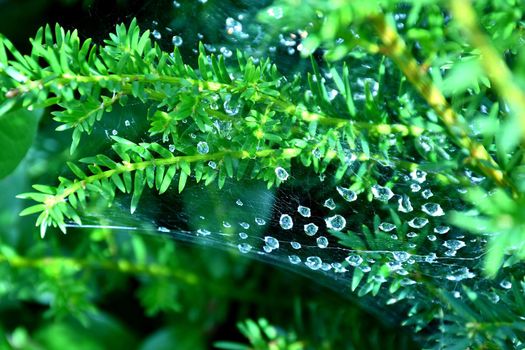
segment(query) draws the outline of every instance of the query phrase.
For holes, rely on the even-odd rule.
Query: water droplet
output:
[[[198,235],[203,236],[207,236],[211,234],[212,233],[208,230],[204,229],[198,229],[197,232]]]
[[[231,35],[235,33],[239,33],[242,32],[242,24],[238,21],[230,17],[229,16],[226,20],[226,30],[227,34]]]
[[[181,37],[177,35],[176,35],[172,37],[172,41],[173,45],[177,46],[175,47],[179,47],[183,44],[183,40],[182,37]]]
[[[277,177],[280,181],[285,181],[288,179],[289,175],[287,171],[283,168],[282,167],[278,167],[276,168],[275,169],[275,173]]]
[[[278,249],[279,247],[279,241],[275,238],[271,236],[265,236],[264,239],[264,241],[268,247],[269,247],[273,250],[274,249]]]
[[[413,228],[421,228],[425,226],[429,222],[428,219],[420,217],[416,217],[409,221],[408,220],[408,225]]]
[[[418,236],[418,234],[414,232],[409,232],[405,235],[409,238],[413,238]]]
[[[499,295],[493,292],[491,293],[489,293],[488,296],[489,300],[493,303],[497,303],[501,300],[500,299]]]
[[[427,203],[423,205],[422,204],[421,210],[428,215],[429,215],[434,217],[446,215],[445,214],[443,210],[439,204],[435,203]]]
[[[444,234],[448,232],[449,232],[450,228],[449,226],[438,226],[434,228],[434,232],[440,234]]]
[[[465,242],[464,242],[460,240],[448,240],[443,243],[444,244],[442,245],[451,250],[456,250],[456,251],[466,246]]]
[[[339,92],[335,89],[331,89],[333,90],[328,91],[328,97],[331,102],[336,96],[337,96]]]
[[[283,229],[288,230],[292,228],[293,226],[293,221],[290,215],[286,214],[282,214],[279,221],[280,225]]]
[[[371,271],[371,267],[367,265],[363,265],[359,266],[359,268],[362,272],[367,273]]]
[[[210,161],[209,160],[208,165],[210,168],[215,170],[217,167],[217,166],[216,162],[212,161]]]
[[[415,183],[414,183],[410,185],[410,188],[412,192],[417,192],[421,190],[421,186],[419,184]]]
[[[232,56],[233,52],[229,49],[225,47],[221,47],[219,50],[223,55],[224,57],[228,58]]]
[[[239,224],[242,228],[246,229],[246,230],[250,228],[250,224],[249,224],[246,222],[240,222]]]
[[[169,151],[173,153],[175,150],[175,145],[171,144],[170,144],[168,148],[169,150]]]
[[[250,244],[246,243],[241,243],[239,244],[238,245],[238,250],[242,253],[249,253],[252,248],[252,246]]]
[[[336,189],[343,199],[349,202],[355,201],[357,198],[357,196],[355,192],[347,188],[342,188],[344,187],[337,186]]]
[[[424,258],[425,262],[430,263],[434,263],[437,257],[437,256],[434,252],[430,253]]]
[[[432,242],[435,241],[436,241],[437,237],[436,236],[431,234],[432,235],[428,235],[427,238],[428,240]]]
[[[310,208],[303,206],[299,205],[297,210],[300,215],[304,217],[309,217],[311,216],[311,212]]]
[[[329,271],[332,267],[331,264],[325,263],[323,262],[321,266],[321,270],[325,271]]]
[[[290,263],[295,264],[299,264],[301,261],[300,257],[296,255],[290,255],[288,256]]]
[[[357,158],[356,154],[351,151],[350,150],[345,148],[346,149],[343,149],[344,156],[344,160],[345,164],[349,165],[349,166],[353,164],[353,163]]]
[[[243,202],[239,199],[236,200],[236,205],[241,206],[243,206]]]
[[[411,178],[419,183],[422,183],[426,181],[427,172],[426,174],[426,172],[419,169],[414,169],[410,174]]]
[[[345,258],[345,259],[348,263],[351,266],[356,267],[362,264],[363,260],[364,259],[360,256],[355,254],[352,254]]]
[[[317,270],[321,268],[322,262],[321,258],[316,256],[308,256],[305,263],[306,266],[313,270]]]
[[[295,241],[291,241],[290,244],[291,245],[293,249],[301,249],[301,247],[302,247],[300,243]]]
[[[261,226],[266,224],[266,221],[264,219],[260,218],[255,218],[254,220],[257,225]]]
[[[309,223],[309,224],[304,225],[304,229],[305,233],[309,236],[312,236],[316,234],[318,230],[318,226],[313,223]]]
[[[510,281],[506,280],[502,280],[500,283],[500,287],[504,288],[505,289],[511,289],[512,287],[512,283]]]
[[[328,208],[328,209],[332,210],[336,208],[336,205],[333,199],[332,198],[328,198],[324,203],[324,207]]]
[[[386,264],[390,271],[395,272],[393,271],[397,271],[403,268],[401,262],[397,261],[393,261],[395,262],[389,262]]]
[[[229,94],[225,96],[225,97],[223,105],[224,110],[228,115],[232,116],[236,115],[239,111],[240,107],[240,104],[232,102],[232,96]],[[221,47],[221,51],[226,57],[230,57],[231,56],[231,51],[228,50],[230,53],[230,55],[228,56],[224,53]]]
[[[312,154],[315,158],[320,159],[322,156],[322,154],[319,148],[316,148],[312,150]]]
[[[118,133],[118,131],[114,129],[113,131],[112,129],[112,135],[116,136]]]
[[[386,187],[383,187],[376,184],[372,186],[371,190],[373,195],[375,199],[385,202],[388,202],[394,195],[390,188]]]
[[[131,123],[130,122],[129,120],[125,120],[124,124],[125,124],[126,127],[129,127]]]
[[[454,257],[457,253],[457,251],[455,250],[449,250],[445,251],[444,255],[448,257]]]
[[[170,230],[165,227],[161,226],[159,226],[158,229],[158,231],[163,232],[170,232]]]
[[[197,145],[197,149],[198,153],[203,154],[207,154],[209,151],[209,147],[207,143],[208,142],[203,141],[199,141]]]
[[[319,248],[323,248],[322,249],[327,247],[329,243],[327,238],[323,236],[319,236],[316,241]]]
[[[391,234],[390,238],[394,240],[398,240],[398,236],[395,234]]]
[[[239,232],[239,237],[242,239],[246,239],[248,238],[248,234],[244,232]]]
[[[282,7],[275,6],[273,7],[268,8],[267,13],[270,17],[274,17],[276,19],[281,19],[283,16],[283,11]]]
[[[335,262],[331,264],[334,270],[334,272],[339,273],[343,273],[348,271],[342,264],[338,262]]]
[[[421,194],[423,198],[427,199],[433,196],[433,194],[431,190],[429,189],[425,189]]]
[[[413,211],[413,208],[410,199],[407,195],[403,194],[404,195],[399,196],[398,203],[398,211],[401,212],[407,213]]]
[[[229,222],[225,221],[223,221],[223,227],[227,228],[231,228],[231,224]]]
[[[469,271],[468,267],[463,267],[459,269],[454,271],[449,275],[446,276],[447,279],[451,281],[460,281],[464,279],[469,279],[475,277],[475,274]]]
[[[404,278],[400,281],[400,285],[404,286],[408,286],[416,284],[416,281],[413,280],[409,278]]]
[[[325,219],[326,224],[328,229],[332,229],[336,231],[341,231],[346,225],[346,219],[340,215],[339,216],[338,214],[331,217]]]
[[[152,34],[152,35],[156,40],[160,40],[162,36],[161,37],[161,33],[157,30],[153,30],[151,34]]]
[[[263,249],[266,253],[270,253],[274,250],[272,248],[267,245],[265,245],[264,247],[263,245]]]
[[[378,227],[379,227],[379,229],[385,232],[389,232],[397,228],[396,227],[394,224],[386,222],[382,222],[384,223],[380,223]]]
[[[395,261],[402,262],[406,262],[411,256],[412,255],[408,253],[403,251],[393,251],[392,254],[394,258]]]

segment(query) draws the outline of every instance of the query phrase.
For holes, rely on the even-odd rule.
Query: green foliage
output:
[[[353,211],[353,221],[343,230],[328,226],[330,233],[349,254],[336,268],[352,274],[344,283],[358,298],[377,298],[402,314],[403,324],[420,333],[425,348],[510,348],[524,346],[525,336],[521,315],[525,312],[523,261],[524,256],[525,200],[523,145],[525,138],[524,27],[523,8],[517,0],[478,1],[369,1],[365,2],[280,0],[258,14],[269,30],[303,40],[295,47],[311,59],[311,67],[304,76],[281,73],[271,60],[236,52],[236,63],[200,44],[195,62],[185,62],[176,46],[172,52],[165,51],[134,20],[128,25],[120,24],[101,45],[59,26],[41,28],[31,42],[30,54],[21,54],[8,39],[0,35],[0,128],[7,135],[0,140],[0,177],[8,175],[17,165],[31,145],[38,121],[35,111],[50,107],[58,131],[71,131],[67,161],[69,176],[59,176],[57,185],[33,185],[34,191],[17,196],[35,202],[19,215],[39,214],[36,223],[43,238],[50,227],[58,227],[64,234],[71,222],[81,225],[84,215],[103,205],[111,208],[120,197],[129,199],[131,215],[140,210],[146,195],[164,196],[184,192],[196,183],[223,188],[230,182],[261,181],[270,189],[284,185],[289,176],[299,177],[310,172],[327,181],[346,202],[357,202],[362,212]],[[133,239],[116,242],[102,229],[73,257],[55,255],[46,259],[39,251],[22,255],[7,244],[2,245],[1,261],[10,280],[23,279],[54,296],[48,312],[55,316],[72,315],[86,324],[96,309],[89,301],[101,293],[73,283],[76,278],[93,281],[85,270],[108,270],[140,276],[142,285],[137,293],[148,316],[181,312],[199,284],[205,284],[205,272],[191,273],[182,262],[173,261],[173,246]],[[226,349],[296,349],[325,347],[302,330],[285,332],[263,319],[238,324],[251,346],[219,341],[215,346]],[[109,147],[86,155],[81,145],[109,125],[112,111],[137,105],[145,107],[136,135],[120,135],[117,129],[107,132]],[[435,233],[447,234],[449,223],[463,241],[447,240],[443,246],[475,242],[468,256],[455,257],[462,245],[438,257]],[[143,347],[156,348],[156,342],[175,342],[182,335],[166,327]],[[30,288],[15,289],[12,283],[8,294],[13,298],[39,299]],[[434,192],[411,199],[425,181]],[[75,334],[75,329],[57,327],[42,332],[56,333]],[[27,341],[24,330],[16,330],[17,342]],[[188,337],[188,346],[202,346],[197,338]],[[11,271],[11,267],[32,269],[33,273]],[[228,271],[226,281],[236,281],[235,271]],[[478,265],[479,256],[484,256],[484,269]]]
[[[0,111],[0,178],[5,177],[12,172],[24,157],[32,144],[37,130],[38,122],[41,112],[32,112],[25,110],[19,110],[14,112],[10,112]],[[9,110],[10,104],[4,106],[5,110]]]
[[[262,350],[299,350],[304,348],[302,344],[295,339],[296,337],[293,333],[291,334],[281,333],[274,327],[270,325],[266,319],[260,319],[256,322],[249,320],[239,323],[238,327],[242,334],[249,339],[251,346],[248,346],[237,343],[227,342],[216,342],[214,346],[220,349],[235,350],[247,350],[251,349]]]
[[[38,192],[22,194],[19,198],[30,198],[40,203],[27,209],[22,214],[41,213],[37,221],[43,237],[48,226],[57,226],[65,232],[64,219],[72,219],[79,223],[78,209],[85,207],[85,200],[95,193],[101,194],[110,203],[117,189],[132,194],[131,213],[135,211],[144,186],[155,187],[161,193],[166,191],[178,173],[178,192],[184,189],[188,177],[193,171],[197,182],[203,181],[208,185],[215,181],[222,187],[227,177],[263,179],[270,187],[281,182],[274,171],[278,166],[290,173],[290,159],[298,157],[305,166],[313,165],[315,172],[323,173],[331,163],[339,162],[337,173],[342,176],[348,167],[347,157],[343,149],[355,144],[356,134],[369,133],[375,139],[390,131],[403,135],[420,133],[420,129],[413,126],[373,124],[308,111],[314,105],[322,105],[329,113],[338,114],[328,101],[327,90],[317,69],[307,79],[317,98],[306,100],[296,94],[300,84],[298,80],[288,83],[267,60],[258,64],[238,53],[238,69],[228,71],[223,56],[207,56],[200,45],[199,72],[184,64],[177,49],[170,55],[151,42],[149,31],[142,34],[134,21],[128,28],[121,24],[103,47],[92,46],[90,39],[81,44],[75,31],[67,32],[57,26],[53,34],[49,26],[40,30],[35,39],[31,56],[22,57],[5,38],[2,44],[16,59],[5,73],[7,95],[20,96],[23,104],[42,106],[57,104],[65,110],[54,114],[60,130],[74,129],[71,153],[75,151],[83,133],[91,134],[95,123],[117,102],[124,105],[133,97],[150,106],[150,137],[161,134],[163,142],[169,143],[174,152],[155,142],[137,144],[115,136],[113,149],[118,157],[116,161],[104,155],[82,159],[88,164],[89,175],[71,163],[70,167],[77,179],[60,178],[61,184],[56,188],[37,186]],[[343,78],[337,80],[350,115],[356,114],[350,94],[348,70],[343,67]],[[208,162],[220,160],[218,168],[214,169],[205,166]],[[22,82],[11,79],[13,74],[23,76]],[[3,104],[11,104],[12,98],[7,98]],[[223,111],[218,110],[217,102],[223,105]],[[371,154],[363,154],[362,159],[370,158]],[[378,139],[384,146],[388,147],[385,140]],[[39,60],[46,63],[41,67]]]

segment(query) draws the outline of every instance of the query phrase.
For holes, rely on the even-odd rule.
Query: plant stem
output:
[[[202,161],[219,160],[227,156],[240,159],[246,159],[252,155],[246,151],[222,151],[211,154],[201,154],[185,156],[179,156],[167,158],[158,158],[151,160],[133,163],[128,162],[124,162],[116,167],[87,177],[77,182],[68,187],[62,192],[50,197],[44,202],[48,210],[58,203],[61,202],[74,193],[90,184],[100,180],[109,178],[114,175],[138,170],[142,170],[148,167],[161,165],[168,166],[183,163],[181,162],[192,163]],[[255,152],[255,157],[259,158],[263,158],[271,156],[277,153],[281,153],[286,158],[292,158],[300,154],[301,149],[291,148],[283,149],[268,149]]]
[[[515,187],[499,167],[499,166],[483,145],[475,141],[469,137],[467,126],[464,126],[456,112],[451,108],[441,92],[433,83],[430,77],[420,68],[418,63],[408,49],[403,39],[400,37],[395,28],[388,24],[384,14],[379,14],[371,17],[371,21],[384,46],[384,53],[390,57],[397,65],[420,94],[429,104],[438,116],[455,142],[469,153],[468,162],[501,187],[510,189],[514,195],[518,195]]]
[[[187,269],[178,269],[164,265],[154,263],[148,264],[140,264],[125,259],[109,260],[102,260],[82,259],[67,257],[55,256],[32,258],[17,255],[15,256],[7,256],[0,253],[0,263],[4,262],[15,268],[26,268],[42,270],[55,266],[62,268],[69,268],[80,271],[95,270],[115,271],[124,274],[146,276],[159,279],[164,278],[168,278],[190,286],[204,286],[209,289],[215,294],[234,299],[250,301],[256,303],[265,303],[269,300],[261,295],[248,290],[240,289],[233,291],[220,285],[210,283],[196,274],[188,271]]]
[[[454,0],[450,2],[451,12],[456,22],[461,26],[472,45],[479,50],[481,62],[488,76],[498,93],[509,105],[515,114],[522,134],[522,138],[525,142],[525,93],[516,83],[513,78],[513,74],[492,44],[487,36],[482,31],[479,25],[475,11],[469,0]]]
[[[122,84],[123,91],[127,94],[132,92],[131,83],[136,82],[147,84],[162,83],[176,85],[184,85],[185,82],[197,87],[199,91],[210,91],[214,92],[222,90],[234,92],[238,87],[233,84],[227,84],[210,81],[200,80],[162,75],[147,74],[149,75],[119,74],[86,76],[69,74],[64,74],[53,78],[48,78],[36,81],[29,81],[17,88],[21,92],[30,92],[37,88],[40,89],[53,83],[60,84],[70,84],[71,82],[82,83],[96,83],[100,84],[103,81],[110,81]],[[258,89],[256,90],[272,103],[280,108],[284,112],[290,115],[297,116],[307,123],[316,122],[326,126],[341,127],[349,124],[359,129],[366,129],[376,133],[384,135],[392,133],[398,133],[404,136],[418,136],[422,134],[424,129],[420,127],[412,125],[394,124],[375,124],[364,122],[358,122],[348,119],[326,115],[309,111],[302,106],[299,106],[290,101],[266,94]],[[161,100],[167,97],[161,93],[147,88],[148,96],[156,100]]]
[[[200,283],[199,276],[188,272],[185,270],[174,270],[162,265],[156,264],[138,264],[127,260],[121,259],[114,261],[107,261],[80,259],[65,257],[46,257],[33,259],[21,256],[7,257],[4,255],[0,255],[0,262],[6,261],[10,266],[18,268],[30,268],[43,269],[52,266],[66,267],[78,270],[84,270],[88,268],[111,270],[129,274],[140,274],[158,278],[163,277],[172,278],[190,285],[196,285]]]

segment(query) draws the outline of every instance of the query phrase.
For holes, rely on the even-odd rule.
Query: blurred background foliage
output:
[[[14,195],[27,191],[32,183],[50,183],[63,172],[62,166],[69,158],[69,136],[53,132],[55,126],[48,114],[42,118],[32,147],[15,172],[0,181],[0,349],[207,349],[213,347],[247,349],[413,349],[418,348],[398,325],[389,324],[372,308],[365,310],[347,298],[304,277],[226,252],[181,243],[155,236],[141,235],[102,228],[75,230],[65,236],[52,234],[41,240],[31,218],[18,217],[23,205]],[[42,25],[58,22],[68,29],[78,28],[80,36],[103,40],[116,24],[136,17],[144,28],[158,29],[161,34],[180,33],[184,40],[196,42],[202,36],[207,42],[243,45],[223,32],[225,16],[253,14],[271,2],[261,1],[174,1],[22,0],[2,0],[0,4],[0,32],[11,39],[22,52],[29,49],[29,39]],[[278,48],[273,57],[283,70],[299,71],[309,63]],[[266,52],[273,33],[265,33],[257,45],[250,46]],[[184,57],[196,57],[189,45],[181,47]],[[86,146],[93,155],[100,145],[94,143]],[[112,113],[134,113],[129,110],[117,110]],[[212,208],[221,204],[212,200],[209,204]],[[228,341],[252,345],[244,347]]]

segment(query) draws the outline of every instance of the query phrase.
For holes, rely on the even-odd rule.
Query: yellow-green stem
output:
[[[515,115],[522,133],[522,138],[525,142],[525,93],[514,81],[512,73],[493,45],[490,40],[482,31],[479,25],[475,11],[469,0],[454,0],[450,2],[450,8],[454,19],[462,28],[468,39],[473,46],[479,50],[482,65],[497,92],[508,104]]]
[[[246,151],[223,151],[210,154],[201,154],[185,156],[179,156],[167,158],[159,158],[135,163],[125,162],[114,168],[92,175],[72,184],[62,192],[48,198],[45,202],[46,207],[50,210],[53,206],[67,198],[74,193],[90,184],[100,180],[109,178],[114,175],[145,169],[151,166],[167,166],[179,164],[183,162],[190,163],[201,161],[220,160],[226,156],[230,156],[234,158],[243,159],[249,158],[252,155]],[[258,151],[253,155],[258,158],[268,157],[279,152],[286,158],[292,158],[296,156],[300,153],[300,149],[290,148],[278,150],[271,149]]]
[[[151,84],[157,83],[178,84],[188,83],[197,87],[199,91],[209,91],[232,90],[236,88],[234,84],[229,84],[185,78],[151,74],[148,75],[118,74],[86,76],[69,74],[64,74],[55,78],[43,79],[46,81],[29,81],[18,87],[19,92],[28,92],[37,88],[41,88],[52,83],[62,84],[66,85],[72,82],[81,83],[99,83],[105,81],[110,81],[122,84],[122,90],[127,94],[132,92],[131,83],[136,82]],[[286,100],[281,99],[274,96],[267,95],[257,89],[265,98],[288,114],[297,116],[306,122],[317,122],[322,125],[337,127],[341,127],[349,124],[355,126],[359,129],[367,129],[379,134],[399,133],[403,136],[419,136],[424,130],[417,126],[397,124],[375,124],[362,122],[358,122],[348,119],[311,112]],[[161,93],[147,88],[148,96],[157,100],[161,100],[166,97]],[[111,102],[115,102],[114,98]]]
[[[434,85],[431,78],[420,68],[418,63],[408,49],[404,41],[399,35],[394,27],[389,24],[383,14],[378,14],[371,17],[371,22],[384,46],[384,51],[397,65],[420,94],[434,110],[449,133],[457,144],[468,152],[469,156],[468,160],[470,164],[478,169],[485,175],[501,187],[508,188],[515,194],[516,192],[515,187],[505,175],[499,166],[488,152],[483,145],[470,138],[467,127],[463,125],[458,115],[449,105],[441,91]]]

